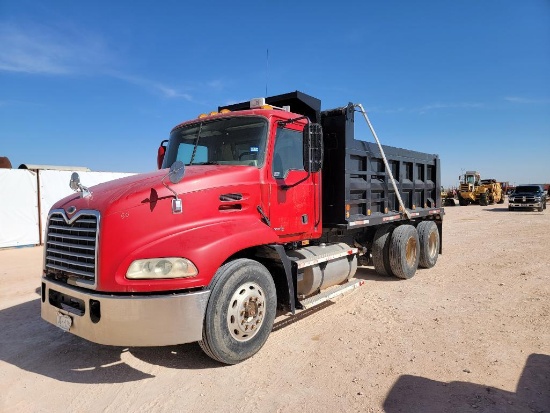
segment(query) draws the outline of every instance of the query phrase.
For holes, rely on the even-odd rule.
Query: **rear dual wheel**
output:
[[[417,229],[420,246],[420,251],[419,266],[423,268],[432,268],[436,263],[438,258],[440,246],[440,238],[437,226],[434,221],[424,221],[418,224]]]
[[[399,278],[407,279],[413,276],[419,266],[423,268],[430,268],[436,265],[440,247],[440,238],[437,226],[433,221],[424,221],[418,224],[417,228],[411,225],[403,225],[396,227],[393,225],[388,225],[378,228],[375,234],[373,241],[372,257],[376,272],[381,275],[393,275]]]
[[[411,278],[415,273],[418,267],[420,255],[420,245],[418,233],[415,227],[411,225],[401,225],[394,230],[391,236],[389,254],[390,266],[393,274],[398,278],[407,279]]]
[[[394,225],[386,225],[379,227],[375,233],[373,240],[372,253],[372,258],[375,270],[380,275],[385,276],[389,276],[393,275],[390,264],[389,257],[390,240],[395,227]]]

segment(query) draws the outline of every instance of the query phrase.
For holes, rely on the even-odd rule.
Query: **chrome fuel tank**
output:
[[[352,255],[346,255],[306,267],[298,275],[297,290],[298,296],[308,296],[321,290],[341,283],[353,277],[357,269],[357,258],[355,254]],[[291,257],[310,260],[318,257],[324,257],[332,255],[341,255],[342,252],[351,249],[346,243],[338,243],[336,244],[322,244],[318,246],[310,246],[286,252]]]

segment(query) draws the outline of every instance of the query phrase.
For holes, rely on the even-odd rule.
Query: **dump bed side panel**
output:
[[[322,123],[324,136],[325,154],[323,168],[323,223],[325,227],[359,225],[363,226],[404,219],[400,211],[399,203],[377,144],[354,139],[354,106],[350,104],[346,107],[322,112]],[[437,155],[424,153],[388,146],[382,146],[405,207],[410,211],[412,217],[420,217],[435,214],[442,214],[440,187],[440,161]]]

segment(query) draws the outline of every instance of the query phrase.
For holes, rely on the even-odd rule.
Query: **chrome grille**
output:
[[[518,203],[534,203],[535,201],[535,197],[533,196],[529,196],[519,196],[513,197],[509,200]]]
[[[48,221],[46,232],[45,255],[45,266],[47,274],[55,278],[69,283],[95,285],[97,256],[96,254],[98,237],[99,215],[98,211],[80,211],[70,219],[66,218],[65,210],[56,210],[51,212]]]

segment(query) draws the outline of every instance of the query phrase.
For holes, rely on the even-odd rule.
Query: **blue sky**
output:
[[[142,172],[156,169],[156,148],[174,125],[225,104],[263,96],[298,90],[320,98],[325,110],[351,102],[363,104],[383,144],[440,154],[443,185],[455,185],[460,172],[476,168],[484,176],[517,183],[550,182],[550,0],[377,1],[339,2],[287,1],[198,2],[166,1],[72,1],[0,0],[0,156],[8,156],[16,168],[20,163],[83,166],[99,171]],[[365,128],[359,129],[362,138],[372,140]]]

